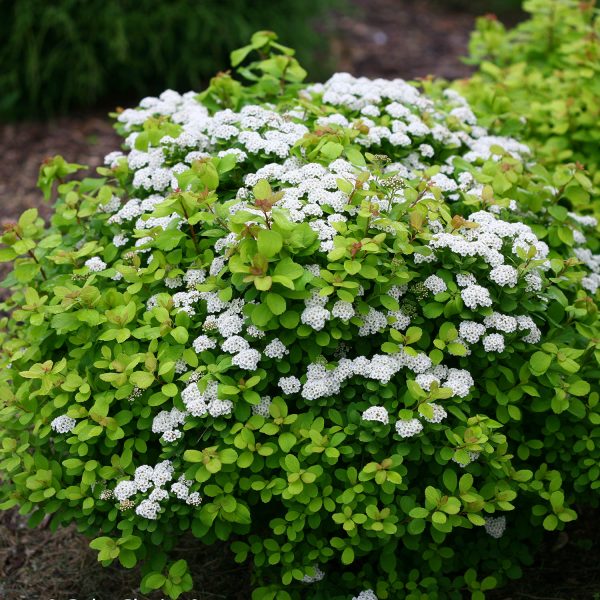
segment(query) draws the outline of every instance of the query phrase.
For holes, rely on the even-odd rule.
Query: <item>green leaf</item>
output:
[[[285,453],[289,452],[296,442],[296,438],[293,434],[289,432],[285,432],[280,435],[278,441],[280,447]]]
[[[427,518],[429,514],[428,510],[422,507],[415,507],[409,512],[409,516],[413,518],[422,519],[423,519]]]
[[[203,458],[203,453],[197,450],[189,449],[184,452],[183,457],[185,461],[195,463],[202,462]]]
[[[155,379],[154,375],[150,373],[143,371],[138,371],[132,373],[129,378],[130,383],[142,389],[145,389],[149,387],[154,383]]]
[[[456,472],[452,469],[448,468],[444,470],[443,477],[443,481],[446,488],[451,492],[455,492],[457,485],[457,477]]]
[[[266,296],[266,302],[269,308],[274,315],[280,315],[284,313],[286,309],[286,301],[281,295],[274,293],[268,293]]]
[[[182,577],[187,571],[187,563],[184,559],[180,559],[171,565],[169,569],[169,577],[171,578],[178,577]]]
[[[275,256],[281,249],[283,244],[283,239],[280,233],[267,229],[261,229],[258,234],[257,238],[258,250],[261,255],[268,258]]]
[[[230,58],[231,66],[235,67],[242,63],[247,56],[253,49],[253,45],[248,45],[241,48],[234,50],[230,54]]]
[[[300,470],[300,465],[299,461],[296,456],[291,454],[287,454],[284,459],[285,466],[288,471],[294,473],[298,473]]]
[[[219,458],[223,464],[232,464],[236,462],[238,455],[235,450],[231,448],[223,449],[219,454]]]
[[[444,311],[444,305],[436,302],[432,302],[427,304],[423,308],[423,315],[427,318],[435,318],[441,315]]]
[[[151,573],[145,577],[144,577],[143,581],[143,585],[148,588],[152,590],[160,589],[164,584],[167,578],[163,574],[159,573]]]
[[[339,157],[343,153],[344,148],[341,144],[334,142],[330,141],[325,143],[321,149],[320,152],[323,156],[332,161]]]
[[[188,332],[186,328],[181,326],[178,326],[170,332],[171,336],[180,344],[185,344],[188,339]]]
[[[545,530],[551,531],[555,530],[558,525],[558,520],[556,516],[552,514],[548,515],[547,515],[543,522],[543,526]]]
[[[352,563],[354,560],[354,550],[350,547],[346,547],[343,552],[342,555],[341,560],[342,564],[348,565]]]
[[[532,356],[529,363],[532,371],[535,375],[541,375],[545,373],[549,367],[552,361],[552,357],[544,352],[540,351],[536,351]]]
[[[267,199],[272,195],[272,191],[269,182],[265,179],[260,179],[257,183],[253,188],[253,194],[257,200],[263,200]]]

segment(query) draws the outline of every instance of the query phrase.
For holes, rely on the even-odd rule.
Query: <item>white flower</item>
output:
[[[206,350],[216,348],[216,341],[213,339],[205,335],[199,335],[193,342],[192,346],[196,353],[200,353]]]
[[[232,361],[232,365],[237,366],[242,369],[251,371],[255,371],[261,358],[261,353],[254,349],[245,349],[238,353],[233,356]]]
[[[160,506],[157,502],[147,499],[143,499],[140,503],[135,510],[136,514],[142,517],[153,520],[157,519],[158,515],[158,511],[160,510]]]
[[[283,393],[287,395],[299,392],[301,388],[301,383],[299,379],[293,375],[289,377],[284,377],[280,378],[278,384],[281,389]]]
[[[374,592],[370,589],[363,591],[357,596],[352,598],[352,600],[378,600],[378,599]]]
[[[271,396],[263,396],[258,404],[253,404],[251,407],[253,414],[262,416],[266,418],[270,416]]]
[[[286,347],[278,338],[274,338],[265,348],[263,352],[267,357],[280,360],[289,353],[288,349]]]
[[[95,272],[102,272],[107,268],[107,264],[98,257],[96,256],[86,260],[84,264],[88,267],[90,271]]]
[[[484,327],[496,329],[508,333],[512,333],[517,330],[518,322],[516,318],[509,315],[505,315],[494,311],[491,315],[484,317]]]
[[[447,417],[447,413],[444,408],[437,404],[433,403],[429,403],[429,406],[433,409],[433,414],[431,418],[424,416],[424,419],[429,422],[435,424],[440,423],[443,419]]]
[[[352,303],[343,301],[337,301],[334,305],[331,312],[334,317],[339,318],[345,321],[349,320],[355,315],[355,311],[353,307]]]
[[[443,279],[436,275],[431,275],[424,280],[424,286],[428,289],[435,295],[443,292],[447,290],[447,286]]]
[[[223,351],[231,354],[235,354],[242,351],[250,348],[249,342],[240,336],[235,335],[228,338],[220,345]]]
[[[459,326],[459,336],[467,342],[472,344],[477,343],[480,339],[486,332],[486,326],[472,321],[462,321]]]
[[[308,325],[316,331],[320,331],[325,327],[326,321],[330,319],[331,313],[326,309],[320,306],[308,306],[302,311],[301,318],[302,323]]]
[[[304,583],[314,583],[320,581],[324,578],[325,574],[317,565],[313,566],[314,571],[314,575],[304,575],[301,581]]]
[[[402,420],[398,420],[395,425],[396,430],[397,434],[404,438],[411,437],[418,434],[423,430],[423,426],[421,422],[417,419],[413,418],[414,419]]]
[[[499,517],[485,517],[485,524],[484,526],[487,533],[492,537],[498,539],[502,536],[506,528],[506,518],[504,515]]]
[[[480,306],[484,307],[488,307],[492,305],[492,300],[488,290],[480,285],[472,284],[461,290],[461,296],[465,305],[471,309],[475,309]]]
[[[117,484],[113,490],[115,498],[120,501],[124,500],[129,498],[137,493],[138,489],[136,485],[133,481],[122,481]]]
[[[492,281],[503,287],[513,287],[517,285],[518,277],[518,271],[514,267],[507,265],[502,265],[495,267],[490,271],[489,276]]]
[[[202,501],[202,497],[200,496],[198,492],[194,492],[190,493],[186,500],[187,505],[196,506],[200,505]]]
[[[51,423],[51,428],[58,433],[68,433],[74,428],[76,424],[76,420],[66,415],[61,415],[61,416],[54,418]]]
[[[483,347],[486,352],[503,352],[505,348],[505,343],[503,335],[495,333],[487,335],[483,339]]]
[[[378,421],[384,424],[389,424],[389,416],[387,411],[384,407],[378,406],[372,406],[365,410],[362,414],[362,419],[366,421]]]

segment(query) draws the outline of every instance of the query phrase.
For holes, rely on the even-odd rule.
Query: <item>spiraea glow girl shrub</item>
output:
[[[49,193],[58,178],[58,200],[49,226],[31,209],[4,232],[2,256],[15,264],[5,283],[14,292],[4,305],[1,393],[3,508],[19,505],[34,523],[50,512],[53,528],[73,521],[90,536],[102,562],[143,563],[142,591],[159,589],[174,598],[193,587],[185,560],[168,562],[179,536],[191,531],[201,545],[229,539],[237,560],[253,562],[255,599],[479,598],[507,578],[517,578],[544,530],[561,529],[576,517],[574,500],[595,501],[598,473],[598,330],[595,298],[600,278],[596,220],[561,207],[561,193],[518,140],[487,135],[464,100],[452,90],[430,93],[402,80],[369,80],[339,73],[323,84],[303,85],[304,72],[288,50],[263,31],[232,57],[237,65],[256,49],[263,59],[239,70],[250,86],[221,73],[202,94],[167,92],[117,116],[125,148],[108,155],[98,177],[60,181],[78,166],[56,159],[43,167],[39,183]]]

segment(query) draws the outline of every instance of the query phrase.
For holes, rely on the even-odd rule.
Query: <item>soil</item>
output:
[[[352,15],[336,15],[337,32],[330,45],[338,70],[371,77],[400,77],[408,79],[432,74],[451,79],[467,76],[470,71],[459,59],[467,53],[468,37],[474,23],[474,14],[449,9],[442,0],[355,0]],[[146,596],[138,592],[139,572],[114,566],[105,569],[97,562],[96,552],[88,548],[88,541],[72,527],[51,531],[47,520],[34,529],[28,528],[24,517],[13,511],[0,512],[0,598],[4,600],[94,599],[99,600],[123,600],[127,598],[156,600],[161,594]],[[106,115],[109,110],[100,110],[39,123],[0,124],[0,224],[15,220],[24,209],[37,206],[44,217],[49,217],[50,209],[35,186],[39,165],[48,156],[62,154],[68,161],[85,164],[94,169],[102,163],[103,156],[118,147],[119,139]],[[591,510],[564,533],[549,535],[534,565],[526,570],[523,579],[489,595],[490,600],[588,600],[600,598],[600,568],[598,558],[600,530]],[[236,565],[223,546],[201,547],[192,540],[184,540],[178,550],[190,563],[196,585],[194,592],[183,596],[200,600],[248,600],[249,574],[246,566]]]

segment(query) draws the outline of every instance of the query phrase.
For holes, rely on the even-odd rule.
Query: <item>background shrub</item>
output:
[[[546,166],[552,169],[568,162],[579,162],[587,168],[596,187],[600,186],[600,12],[593,2],[579,2],[575,0],[529,0],[524,3],[524,9],[532,14],[530,18],[509,31],[497,19],[480,18],[471,39],[469,63],[479,65],[479,71],[470,79],[462,82],[456,87],[468,98],[481,121],[497,132],[521,137],[534,148]],[[580,199],[576,194],[568,199],[573,205],[586,206],[587,195]]]
[[[0,118],[31,117],[37,118],[99,103],[125,103],[128,99],[159,92],[166,88],[189,90],[203,86],[219,65],[227,67],[229,50],[240,45],[257,29],[275,29],[298,47],[301,59],[321,76],[328,73],[328,64],[322,52],[316,60],[315,50],[325,48],[324,35],[314,30],[316,22],[325,30],[328,9],[341,3],[337,0],[279,0],[275,2],[267,0],[171,0],[61,0],[50,2],[43,0],[16,0],[2,3],[3,17],[0,26],[0,37],[3,41],[0,51]]]
[[[596,302],[600,276],[596,219],[569,211],[562,203],[576,188],[591,194],[591,181],[575,167],[564,181],[533,160],[526,147],[513,139],[487,135],[459,94],[425,82],[423,92],[403,81],[367,80],[338,74],[324,84],[303,86],[304,70],[272,37],[261,32],[231,57],[239,65],[257,50],[262,60],[240,68],[249,86],[222,73],[201,95],[167,92],[117,116],[126,149],[109,154],[97,177],[64,181],[79,168],[57,157],[43,166],[39,182],[48,197],[58,181],[58,198],[49,228],[32,209],[5,229],[0,257],[15,264],[5,283],[14,293],[1,307],[12,314],[2,322],[0,439],[4,474],[1,508],[21,507],[33,524],[52,513],[52,528],[74,521],[89,535],[102,563],[118,560],[128,568],[143,560],[142,590],[160,589],[174,598],[193,586],[184,560],[168,563],[179,534],[190,531],[204,543],[229,539],[237,560],[254,562],[254,600],[409,598],[481,598],[500,582],[518,577],[545,530],[559,530],[576,517],[575,502],[597,504],[600,348]]]

